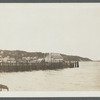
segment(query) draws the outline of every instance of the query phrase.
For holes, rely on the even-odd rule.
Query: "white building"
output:
[[[26,61],[31,60],[36,60],[38,58],[36,57],[22,57],[22,60],[28,60]]]
[[[38,62],[38,58],[36,57],[22,57],[22,61],[25,63],[34,63]]]
[[[63,62],[63,57],[58,53],[51,53],[45,57],[45,62],[49,62],[53,63],[54,61],[54,63],[59,62]]]
[[[16,62],[15,58],[13,58],[8,56],[3,58],[2,57],[2,62],[7,63],[16,63]]]

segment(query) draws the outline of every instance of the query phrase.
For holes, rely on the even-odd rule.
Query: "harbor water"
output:
[[[8,73],[4,72],[0,73],[0,84],[4,84],[4,85],[8,86],[9,90],[12,91],[100,91],[100,62],[81,62],[79,63],[80,67],[78,68],[68,68],[56,70],[43,70],[27,72],[28,71],[24,72],[6,72]]]

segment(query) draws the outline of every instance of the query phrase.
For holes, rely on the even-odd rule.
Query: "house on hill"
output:
[[[9,57],[10,56],[5,57],[1,57],[0,55],[0,65],[5,64],[15,64],[16,62],[15,58]]]

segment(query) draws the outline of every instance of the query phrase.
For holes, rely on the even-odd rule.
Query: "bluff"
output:
[[[11,51],[9,50],[0,50],[0,56],[3,57],[7,57],[7,56],[15,58],[17,60],[23,59],[21,58],[24,57],[33,57],[42,58],[47,56],[48,54],[49,53],[35,52],[29,52],[18,50]],[[69,55],[61,54],[61,55],[65,61],[93,61],[91,59],[78,56]]]

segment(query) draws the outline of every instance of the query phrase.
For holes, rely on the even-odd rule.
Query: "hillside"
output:
[[[3,57],[7,57],[7,56],[15,58],[17,60],[23,59],[21,58],[24,57],[33,57],[42,58],[47,56],[48,54],[49,53],[35,52],[29,52],[17,50],[13,51],[7,50],[0,50],[0,56]],[[92,60],[88,58],[84,58],[79,56],[75,56],[69,55],[61,54],[64,60],[67,61],[92,61]]]
[[[67,55],[61,54],[63,57],[65,61],[93,61],[91,59],[78,56]]]

